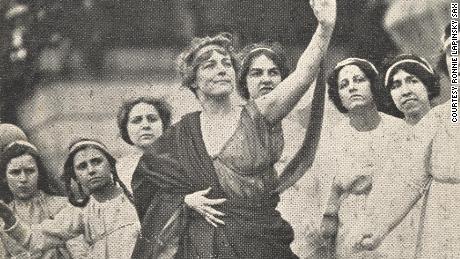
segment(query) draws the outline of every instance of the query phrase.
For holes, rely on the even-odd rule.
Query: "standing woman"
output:
[[[38,224],[47,219],[51,219],[62,210],[70,205],[65,198],[52,195],[49,185],[47,173],[41,161],[37,148],[33,145],[25,141],[16,141],[7,146],[3,151],[0,162],[0,171],[1,187],[5,192],[5,197],[1,197],[9,206],[18,219],[27,225]],[[1,231],[0,233],[1,241],[7,253],[4,258],[14,258],[24,256],[30,256],[30,258],[56,259],[65,258],[79,258],[86,255],[87,246],[82,239],[76,239],[66,243],[62,243],[62,245],[35,253],[22,247],[20,244]]]
[[[289,74],[290,70],[287,64],[287,59],[286,54],[280,43],[268,41],[247,45],[241,52],[240,57],[241,65],[240,70],[237,76],[237,89],[240,96],[247,101],[256,99],[269,93],[277,87],[279,83],[285,79]],[[282,127],[284,139],[283,153],[280,160],[277,164],[276,168],[280,173],[282,170],[300,147],[304,136],[305,128],[299,122],[300,118],[300,114],[293,114],[294,110],[282,120]]]
[[[171,124],[171,107],[165,100],[149,97],[139,97],[123,103],[118,112],[117,118],[117,122],[121,137],[126,143],[133,146],[136,149],[130,154],[117,160],[117,172],[122,182],[126,184],[131,192],[131,186],[132,176],[141,156],[146,148],[154,142]]]
[[[321,60],[326,52],[335,23],[336,13],[336,4],[334,0],[311,1],[312,7],[319,21],[318,28],[307,49],[299,59],[296,70],[278,85],[272,92],[240,106],[233,102],[231,96],[235,87],[237,64],[232,52],[231,39],[226,35],[194,39],[189,49],[181,54],[179,62],[183,85],[194,92],[204,111],[188,114],[160,137],[149,151],[144,154],[133,177],[133,188],[136,206],[142,223],[142,232],[135,249],[134,258],[160,257],[166,246],[176,243],[179,247],[175,258],[296,258],[289,247],[292,238],[292,230],[275,209],[279,198],[274,192],[278,184],[274,165],[280,156],[279,139],[281,135],[280,122],[292,109],[307,90],[317,74]]]
[[[426,197],[423,201],[422,214],[418,236],[416,254],[416,258],[460,258],[460,213],[457,200],[460,199],[460,160],[458,155],[460,151],[460,126],[451,122],[450,101],[431,109],[413,128],[413,136],[405,144],[411,155],[407,158],[408,162],[402,164],[401,173],[397,181],[401,183],[392,187],[394,188],[385,190],[387,203],[379,204],[382,216],[378,219],[381,223],[379,228],[371,227],[361,233],[357,243],[358,248],[370,250],[376,249],[385,238],[406,216],[424,193]],[[444,47],[440,62],[446,62],[448,66],[441,66],[451,74],[450,64],[451,60],[450,53],[450,26],[447,26],[444,41]],[[392,79],[388,73],[390,85]]]
[[[332,133],[334,146],[334,150],[331,154],[331,161],[328,165],[324,165],[320,168],[324,175],[319,184],[319,205],[320,211],[325,212],[324,219],[337,227],[338,231],[335,242],[336,246],[335,251],[337,258],[346,258],[391,257],[392,250],[382,250],[365,253],[357,251],[353,248],[357,222],[365,213],[365,207],[367,198],[367,194],[346,194],[340,198],[342,192],[338,192],[337,184],[342,185],[360,176],[366,176],[373,178],[385,173],[386,167],[392,164],[388,160],[392,151],[385,148],[392,142],[397,133],[395,129],[402,123],[401,120],[378,111],[382,106],[381,91],[379,80],[379,73],[373,64],[366,60],[358,58],[349,58],[338,63],[328,79],[329,88],[328,92],[331,100],[339,111],[345,114],[347,118],[337,124]]]
[[[247,101],[251,101],[269,93],[275,89],[289,74],[290,70],[287,64],[287,58],[282,46],[278,42],[264,41],[246,46],[240,53],[241,67],[237,79],[237,90],[241,97]],[[294,232],[294,240],[291,245],[292,250],[300,257],[304,257],[308,253],[309,235],[315,227],[312,224],[316,214],[317,209],[312,200],[315,195],[315,189],[310,187],[314,181],[314,177],[308,176],[303,178],[305,180],[295,182],[292,187],[281,193],[280,201],[277,208],[280,212],[283,218],[287,220],[293,228]],[[282,130],[284,141],[284,146],[281,137],[279,147],[283,146],[283,151],[280,160],[275,164],[275,168],[280,175],[299,150],[305,138],[306,124],[305,118],[308,113],[306,110],[305,95],[299,103],[282,121]],[[316,130],[308,132],[316,138],[319,138],[320,131],[321,127],[315,127]],[[312,110],[310,114],[315,114],[315,117],[320,117],[320,111]],[[304,172],[309,169],[307,167]]]

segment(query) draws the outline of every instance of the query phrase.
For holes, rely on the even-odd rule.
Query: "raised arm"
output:
[[[306,92],[314,80],[319,70],[320,64],[323,57],[327,51],[335,24],[336,18],[336,0],[310,0],[310,4],[318,21],[318,27],[309,45],[300,58],[294,71],[285,79],[270,93],[257,98],[255,102],[266,119],[272,123],[276,123],[283,119],[294,107]]]

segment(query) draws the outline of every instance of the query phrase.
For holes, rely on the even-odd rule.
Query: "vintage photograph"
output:
[[[460,123],[458,119],[458,0],[33,0],[0,0],[0,259],[250,259],[283,258],[336,259],[375,258],[460,259]]]

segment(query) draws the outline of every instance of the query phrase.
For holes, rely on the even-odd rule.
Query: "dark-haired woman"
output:
[[[289,113],[306,91],[318,72],[320,61],[326,52],[335,23],[336,13],[336,4],[334,0],[311,0],[313,9],[319,21],[318,29],[307,49],[302,55],[295,70],[271,92],[241,106],[234,102],[232,96],[235,87],[237,63],[232,53],[232,43],[228,36],[222,35],[193,40],[189,49],[181,54],[179,64],[183,84],[195,94],[204,111],[188,114],[161,136],[149,152],[145,152],[133,177],[133,188],[136,205],[143,225],[141,237],[136,247],[134,258],[157,257],[172,238],[169,234],[175,234],[180,238],[177,258],[296,258],[289,246],[292,239],[292,230],[275,209],[280,197],[274,192],[278,185],[274,166],[280,155],[279,139],[281,135],[280,122]],[[173,217],[182,220],[178,231],[168,231]]]
[[[355,58],[349,58],[338,63],[328,79],[329,89],[328,88],[329,97],[339,111],[345,114],[346,118],[337,124],[331,134],[334,145],[334,150],[330,155],[330,162],[326,165],[321,165],[320,171],[325,175],[321,178],[320,185],[319,206],[325,214],[326,219],[337,226],[336,248],[335,252],[337,258],[364,258],[401,256],[396,254],[401,248],[396,246],[391,249],[383,249],[366,253],[356,251],[353,246],[354,238],[359,228],[356,224],[366,213],[365,208],[367,197],[367,193],[353,194],[347,194],[341,198],[334,192],[336,184],[349,182],[360,176],[367,176],[373,179],[373,186],[377,184],[374,180],[384,175],[386,170],[390,170],[394,163],[391,162],[393,150],[386,149],[394,140],[402,123],[399,119],[378,111],[383,107],[383,103],[379,81],[379,72],[373,64],[365,59]]]
[[[0,198],[8,204],[15,216],[27,225],[38,224],[45,220],[54,218],[59,212],[70,205],[65,198],[52,195],[48,181],[48,175],[41,161],[37,148],[28,142],[24,141],[15,141],[7,146],[3,151],[0,162],[0,184],[5,196]],[[21,245],[1,231],[0,234],[2,243],[6,253],[3,258],[20,258],[24,257],[31,258],[55,259],[64,258],[79,258],[86,255],[87,246],[82,239],[75,239],[59,246],[37,252],[25,249]]]
[[[165,100],[149,97],[138,97],[124,102],[120,108],[117,117],[117,123],[121,137],[127,144],[131,145],[135,148],[133,152],[117,160],[117,172],[122,182],[126,184],[130,191],[131,187],[132,176],[141,156],[146,148],[148,148],[171,124],[171,107]]]
[[[90,246],[88,253],[90,258],[117,258],[121,259],[130,258],[139,230],[140,226],[130,194],[124,185],[118,178],[115,167],[115,160],[109,153],[104,145],[94,140],[85,139],[72,144],[64,168],[64,178],[70,201],[74,205],[82,207],[66,207],[52,219],[45,220],[39,224],[31,227],[25,226],[20,218],[16,217],[11,209],[3,203],[0,203],[0,216],[5,223],[5,232],[31,251],[44,251],[48,249],[61,246],[65,241],[83,234],[85,240]],[[91,195],[78,200],[70,188],[73,179],[81,189],[85,188]]]
[[[361,235],[357,247],[370,250],[377,248],[389,233],[402,221],[424,194],[416,251],[416,258],[460,258],[460,213],[458,207],[458,199],[460,199],[460,160],[458,155],[460,151],[460,127],[452,122],[450,101],[433,108],[412,128],[411,135],[404,144],[410,156],[406,157],[406,163],[400,163],[403,167],[400,175],[395,175],[396,183],[400,182],[385,193],[385,203],[377,205],[381,211],[381,217],[377,219],[381,224],[377,227],[371,227]],[[426,81],[426,75],[434,74],[432,69],[424,63],[420,61],[418,70],[411,71],[416,78],[405,82],[405,84],[418,84],[421,92],[425,89],[424,99],[428,99],[432,89],[437,89],[436,80]],[[445,62],[450,59],[449,48],[451,43],[450,30],[445,29],[447,33],[444,39],[444,55],[440,58]],[[406,87],[398,84],[392,85],[396,74],[388,69],[386,82],[390,88]],[[405,105],[397,105],[404,114]],[[417,65],[416,60],[410,60],[413,65]],[[424,98],[417,97],[413,102],[420,102],[416,100]],[[446,69],[450,74],[453,72]]]
[[[239,54],[241,65],[237,80],[237,89],[239,94],[244,100],[249,101],[256,99],[271,92],[289,75],[290,69],[288,65],[287,57],[282,45],[276,42],[266,41],[247,45]],[[314,182],[314,177],[308,175],[295,183],[280,195],[280,202],[277,208],[280,212],[283,218],[289,222],[293,228],[294,232],[294,240],[291,245],[292,251],[302,258],[308,255],[308,251],[309,233],[315,228],[312,225],[316,217],[317,208],[311,200],[315,195],[314,193],[315,189],[310,187]],[[300,148],[304,139],[308,117],[308,111],[306,111],[307,101],[310,101],[310,95],[306,94],[299,102],[293,110],[282,120],[282,128],[284,143],[279,144],[280,148],[283,144],[283,151],[279,160],[275,165],[278,174],[282,172]],[[291,212],[296,210],[296,214]],[[318,131],[313,134],[319,134]]]

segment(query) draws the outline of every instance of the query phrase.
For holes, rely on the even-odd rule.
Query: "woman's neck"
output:
[[[27,198],[26,199],[15,196],[13,197],[13,201],[18,205],[29,204],[34,200],[40,197],[41,193],[38,189],[34,194]]]
[[[92,195],[97,201],[101,203],[106,201],[111,200],[119,196],[123,191],[120,187],[112,183],[98,190],[93,192]]]
[[[235,111],[235,106],[230,96],[224,96],[226,97],[218,98],[213,98],[205,97],[199,98],[199,100],[203,109],[202,114],[204,114],[207,116],[211,117],[218,116],[218,117],[225,116]]]
[[[356,108],[350,111],[349,111],[348,115],[350,119],[350,125],[358,131],[369,131],[373,130],[379,126],[381,119],[381,117],[375,105],[370,105],[372,106],[360,107]]]
[[[418,123],[431,109],[431,106],[425,106],[414,112],[413,112],[405,114],[405,118],[404,119],[406,123],[410,125],[414,125]]]

